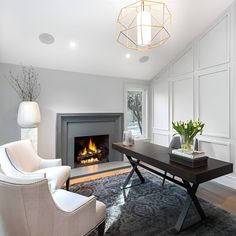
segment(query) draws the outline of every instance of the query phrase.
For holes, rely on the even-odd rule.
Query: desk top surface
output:
[[[122,153],[132,157],[161,170],[166,171],[171,174],[179,177],[183,179],[192,183],[202,183],[210,180],[233,172],[233,164],[211,158],[208,158],[208,165],[203,167],[195,168],[188,167],[171,161],[169,155],[169,148],[147,142],[143,141],[136,141],[133,146],[125,146],[121,143],[113,143],[112,148]]]

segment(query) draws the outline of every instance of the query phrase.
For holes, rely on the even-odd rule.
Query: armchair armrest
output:
[[[94,196],[87,197],[71,192],[61,189],[57,189],[52,195],[53,199],[55,203],[61,210],[65,212],[72,213],[78,211],[83,207],[91,202],[96,202],[96,197]],[[96,203],[94,206],[94,211],[95,209]]]
[[[67,235],[85,235],[89,232],[95,227],[96,223],[96,197],[92,196],[90,197],[85,197],[74,193],[59,189],[55,191],[52,195],[54,201],[58,209],[63,212],[65,217],[64,222],[67,226],[67,223],[71,225],[71,222],[77,222],[76,224],[72,224],[70,228],[70,233]]]
[[[63,165],[62,164],[62,163],[61,159],[47,159],[49,160],[45,159],[41,159],[40,169],[54,167]]]

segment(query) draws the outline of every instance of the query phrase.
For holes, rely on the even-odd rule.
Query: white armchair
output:
[[[0,161],[2,172],[6,175],[12,177],[19,177],[24,178],[21,176],[34,175],[41,176],[41,177],[45,176],[49,181],[52,189],[56,189],[61,188],[64,184],[66,182],[67,189],[69,189],[69,184],[71,169],[71,167],[67,166],[61,166],[61,159],[53,159],[47,160],[42,158],[38,156],[34,149],[30,140],[21,140],[4,145],[0,147]]]
[[[94,230],[98,229],[99,236],[104,235],[106,207],[102,202],[96,201],[95,196],[87,197],[60,189],[51,194],[48,188],[48,180],[44,178],[34,178],[22,179],[9,177],[0,173],[0,220],[0,235],[17,236],[28,236],[32,235],[37,236],[82,236],[87,235]]]

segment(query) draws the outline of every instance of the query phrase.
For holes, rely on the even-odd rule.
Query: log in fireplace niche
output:
[[[74,142],[74,163],[75,167],[80,167],[95,164],[107,162],[110,160],[108,159],[109,153],[109,135],[92,135],[94,136],[75,137]]]
[[[123,113],[65,113],[61,114],[57,114],[56,141],[56,152],[57,158],[61,158],[64,165],[69,165],[73,168],[75,168],[95,164],[123,160],[123,156],[111,148],[112,142],[118,142],[122,140],[124,122],[123,119]]]

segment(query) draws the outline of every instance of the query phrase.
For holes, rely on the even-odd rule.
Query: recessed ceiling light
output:
[[[75,49],[77,47],[77,43],[75,41],[71,41],[69,44],[69,46],[71,49]]]
[[[128,53],[126,55],[127,60],[128,59],[132,56]]]
[[[139,62],[143,63],[147,63],[145,62],[149,61],[149,56],[141,56],[143,57],[139,58]]]
[[[39,35],[39,39],[41,43],[47,44],[51,44],[55,42],[55,38],[50,34],[46,33],[42,33]]]

